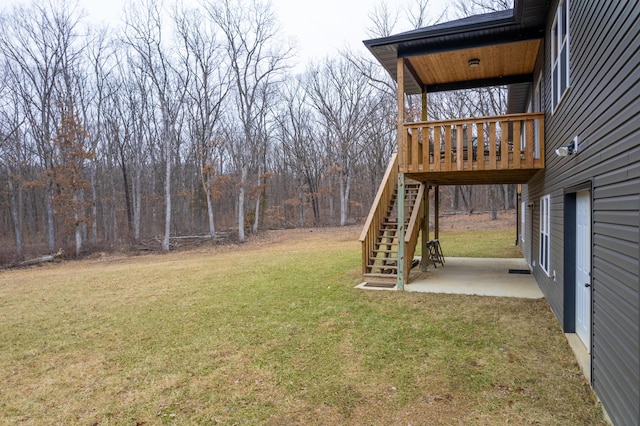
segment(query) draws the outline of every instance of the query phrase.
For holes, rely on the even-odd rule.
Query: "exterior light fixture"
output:
[[[476,58],[475,58],[468,60],[468,64],[470,68],[474,68],[478,67],[480,63],[480,59]]]
[[[566,157],[574,154],[578,152],[578,138],[577,136],[566,146],[562,147],[555,150],[556,155],[560,156],[561,157]]]

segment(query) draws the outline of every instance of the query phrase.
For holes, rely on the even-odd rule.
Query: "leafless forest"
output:
[[[365,218],[395,144],[396,120],[395,84],[368,55],[345,51],[309,64],[302,73],[293,69],[295,49],[284,40],[271,4],[257,0],[213,0],[194,8],[145,0],[130,3],[123,22],[113,27],[95,27],[73,3],[53,0],[2,10],[0,40],[0,229],[2,264],[62,249],[76,255],[155,241],[162,250],[169,250],[174,237],[232,235],[240,241],[263,228],[345,225]],[[501,89],[430,94],[429,119],[492,115],[504,111],[506,93]],[[443,188],[443,209],[458,210],[512,208],[514,195],[511,186]],[[407,9],[393,10],[383,3],[371,14],[370,38],[432,24],[441,18],[428,15],[428,1],[422,0]],[[457,3],[459,15],[478,11],[475,0]],[[419,119],[420,99],[407,99],[415,114]]]

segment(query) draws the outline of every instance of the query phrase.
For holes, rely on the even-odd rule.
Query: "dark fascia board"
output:
[[[381,38],[366,40],[362,42],[370,49],[380,46],[395,45],[408,42],[447,35],[447,36],[479,30],[487,30],[506,25],[515,23],[514,14],[514,9],[476,15],[436,25]]]
[[[533,74],[527,74],[508,76],[464,81],[440,84],[427,85],[426,89],[427,93],[475,88],[482,87],[487,87],[525,83],[529,83],[533,81]]]

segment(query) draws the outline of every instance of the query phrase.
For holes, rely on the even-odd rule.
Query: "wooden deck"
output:
[[[528,113],[470,119],[407,123],[403,127],[400,136],[398,157],[400,173],[406,173],[410,177],[419,181],[427,180],[433,184],[525,183],[538,171],[544,168],[544,113]]]

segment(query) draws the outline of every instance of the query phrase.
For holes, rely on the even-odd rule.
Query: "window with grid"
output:
[[[569,0],[561,0],[556,11],[551,33],[551,55],[552,97],[552,111],[555,111],[563,96],[569,86],[569,43],[570,39],[569,30]]]
[[[540,267],[544,270],[547,275],[549,275],[550,267],[549,268],[550,262],[550,195],[546,195],[540,199],[540,240],[539,263]]]

